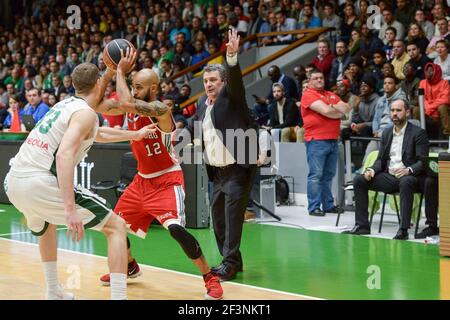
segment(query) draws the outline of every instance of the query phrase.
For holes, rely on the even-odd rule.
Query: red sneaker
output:
[[[135,259],[133,259],[133,261],[129,263],[128,264],[128,273],[127,278],[132,279],[139,277],[142,273],[142,272],[140,268]],[[110,284],[110,274],[104,274],[100,279],[101,283],[105,286],[109,286]]]
[[[205,297],[206,300],[219,300],[223,298],[223,291],[222,287],[220,283],[220,277],[215,276],[211,273],[208,273],[204,279],[205,283],[205,286],[207,290]]]

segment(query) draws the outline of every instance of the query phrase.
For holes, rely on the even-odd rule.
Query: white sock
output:
[[[126,279],[127,281],[127,276],[126,274],[118,273],[112,273],[111,272],[110,277],[111,301],[112,300],[126,300],[127,298],[127,286]]]
[[[53,261],[49,262],[43,262],[44,272],[45,277],[48,291],[51,292],[56,292],[58,289],[58,284],[59,286],[58,280],[57,267],[57,263],[56,261]]]

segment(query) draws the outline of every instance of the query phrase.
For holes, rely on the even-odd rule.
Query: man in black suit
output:
[[[422,161],[428,154],[428,140],[426,131],[407,121],[410,113],[409,107],[404,100],[397,100],[392,103],[390,114],[394,126],[383,131],[378,157],[373,166],[367,168],[363,174],[357,175],[354,179],[355,207],[355,228],[343,233],[357,235],[370,234],[370,227],[368,217],[368,191],[372,190],[392,193],[400,191],[400,208],[401,220],[400,227],[394,239],[408,240],[408,230],[410,226],[414,193],[420,190],[426,177],[426,164]]]
[[[256,171],[257,149],[257,136],[253,119],[246,103],[245,92],[240,66],[237,61],[237,56],[239,48],[239,37],[236,30],[229,30],[229,40],[227,44],[226,67],[219,65],[207,65],[204,70],[203,79],[206,95],[199,99],[198,107],[192,121],[197,124],[201,123],[202,136],[205,161],[209,180],[213,182],[212,209],[212,219],[216,239],[220,253],[224,257],[222,262],[218,267],[210,269],[224,281],[233,279],[243,268],[242,256],[239,250],[246,207]],[[193,126],[191,122],[187,127],[193,137]],[[241,139],[246,133],[248,138]]]

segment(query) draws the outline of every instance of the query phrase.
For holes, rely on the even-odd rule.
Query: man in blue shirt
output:
[[[41,98],[41,94],[38,89],[34,88],[30,89],[27,93],[27,98],[28,104],[24,107],[24,111],[23,115],[32,115],[34,120],[37,123],[49,110],[49,106],[42,102]]]

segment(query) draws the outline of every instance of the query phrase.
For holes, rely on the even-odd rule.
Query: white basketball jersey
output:
[[[83,99],[76,97],[70,97],[58,103],[51,109],[47,113],[36,125],[22,145],[12,164],[12,170],[19,172],[46,172],[50,171],[56,175],[56,164],[55,160],[56,154],[64,134],[67,131],[70,119],[75,112],[85,109],[93,111]],[[98,128],[98,117],[92,138],[83,141],[79,150],[76,156],[76,165],[80,162],[90,149],[95,139]]]

